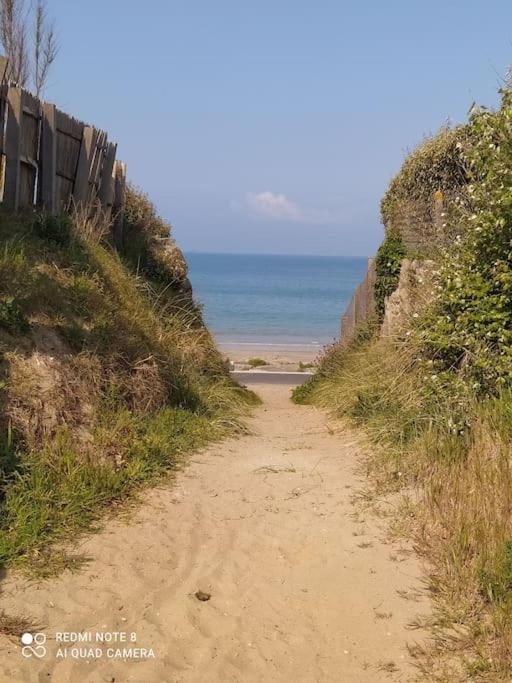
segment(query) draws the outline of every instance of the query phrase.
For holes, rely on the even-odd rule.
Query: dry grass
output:
[[[104,240],[110,233],[114,220],[103,208],[100,201],[96,201],[88,204],[79,204],[73,203],[71,210],[71,217],[74,228],[83,239],[90,243],[98,244]]]
[[[189,296],[188,303],[172,282],[155,281],[115,252],[105,237],[109,230],[99,213],[76,208],[73,221],[41,215],[15,219],[0,212],[0,302],[0,355],[0,563],[21,563],[40,573],[71,566],[75,559],[60,553],[54,543],[74,537],[78,531],[95,526],[104,510],[181,465],[185,453],[243,427],[243,415],[255,398],[232,381]]]
[[[395,508],[395,517],[390,521],[396,533],[413,538],[417,551],[426,559],[434,611],[428,623],[432,634],[430,646],[415,653],[415,660],[427,679],[441,681],[511,681],[512,676],[512,397],[508,394],[484,401],[468,398],[465,405],[465,415],[471,427],[463,433],[455,433],[448,420],[454,407],[450,396],[432,396],[415,364],[413,351],[381,341],[344,352],[334,349],[320,367],[320,375],[310,384],[306,400],[328,407],[339,417],[347,417],[363,428],[375,446],[368,449],[366,468],[371,486],[365,495],[374,500],[392,492],[401,492],[403,502]]]
[[[23,617],[8,615],[2,610],[0,610],[0,634],[12,637],[19,638],[23,633],[38,630],[38,626],[29,620]]]

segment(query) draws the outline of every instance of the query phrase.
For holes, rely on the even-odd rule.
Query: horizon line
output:
[[[204,251],[192,249],[182,249],[184,254],[220,255],[229,256],[233,255],[248,256],[276,256],[297,257],[312,258],[310,257],[327,258],[345,258],[349,259],[351,258],[364,259],[373,258],[373,256],[366,255],[324,254],[313,254],[273,252],[242,252],[212,251]]]

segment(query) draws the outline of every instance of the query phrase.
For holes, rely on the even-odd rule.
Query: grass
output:
[[[315,367],[315,364],[312,362],[307,362],[299,361],[298,368],[299,371],[301,372]]]
[[[57,546],[75,537],[76,532],[95,528],[108,508],[135,495],[138,490],[179,467],[186,454],[214,440],[243,429],[243,415],[256,398],[233,382],[191,300],[185,305],[182,291],[165,285],[162,271],[157,283],[110,247],[104,232],[84,221],[30,216],[13,217],[0,212],[0,566],[20,565],[44,575],[70,565]]]
[[[97,523],[106,507],[132,496],[141,486],[156,482],[163,475],[179,467],[185,454],[226,433],[222,426],[212,424],[211,420],[182,409],[164,408],[151,415],[136,417],[128,411],[114,411],[104,415],[94,441],[107,452],[110,444],[115,443],[117,449],[122,448],[122,462],[116,467],[105,457],[102,462],[86,461],[78,450],[71,434],[63,429],[40,450],[17,453],[16,474],[5,489],[1,509],[0,564],[7,564],[15,558],[22,564],[47,571],[48,556],[46,550],[49,543],[70,539],[77,531],[90,529]]]
[[[263,359],[258,357],[254,357],[247,360],[247,365],[248,365],[252,368],[267,366],[268,362],[267,361]]]
[[[512,394],[505,392],[498,397],[482,400],[470,395],[455,401],[449,392],[441,388],[434,390],[416,364],[414,350],[377,339],[365,342],[348,349],[332,348],[320,364],[319,372],[305,385],[295,390],[295,400],[328,407],[339,419],[347,419],[363,429],[375,446],[368,449],[367,468],[374,498],[400,491],[406,501],[401,508],[403,516],[393,526],[413,538],[416,547],[427,561],[434,611],[430,624],[433,636],[430,646],[420,653],[418,664],[430,681],[510,681],[512,673]],[[456,416],[463,414],[464,427]]]
[[[18,638],[25,632],[31,632],[38,630],[38,626],[34,624],[34,623],[23,617],[8,615],[2,610],[0,610],[0,634],[1,634]]]

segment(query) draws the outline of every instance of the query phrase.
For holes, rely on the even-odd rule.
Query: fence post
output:
[[[7,70],[8,62],[7,58],[0,56],[0,153],[5,154],[4,143],[4,134],[5,112],[7,105],[7,92],[8,86],[5,79]],[[4,160],[2,164],[6,164]]]
[[[368,257],[368,265],[366,281],[367,295],[367,316],[370,317],[375,313],[375,290],[376,274],[375,257]]]
[[[3,83],[6,81],[7,69],[8,65],[8,61],[7,57],[3,56],[0,56],[0,82]]]
[[[356,325],[356,319],[355,300],[353,296],[342,318],[340,341],[341,341],[342,345],[348,345],[353,338]]]
[[[56,185],[57,159],[56,130],[56,108],[54,104],[44,103],[42,113],[41,150],[40,154],[41,162],[40,195],[40,200],[45,210],[52,214],[56,214],[57,210]]]
[[[111,209],[114,195],[114,180],[113,173],[117,146],[111,142],[107,146],[101,174],[99,193],[99,198],[103,209],[106,213]]]
[[[19,205],[20,173],[21,133],[22,107],[22,93],[20,88],[16,87],[9,87],[7,97],[7,118],[5,142],[6,165],[5,174],[3,202],[5,207],[12,210],[17,211]]]
[[[102,166],[104,159],[104,150],[107,137],[105,131],[96,131],[93,149],[94,149],[90,175],[90,182],[89,199],[95,202],[98,198],[99,192],[99,180]]]
[[[114,218],[113,233],[114,243],[116,247],[121,248],[123,240],[123,232],[126,184],[126,164],[116,160],[114,170],[115,179],[114,184],[113,212]]]

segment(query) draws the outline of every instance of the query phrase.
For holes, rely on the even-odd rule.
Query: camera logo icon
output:
[[[34,656],[37,658],[41,658],[45,657],[47,650],[45,646],[46,640],[46,635],[42,633],[38,633],[32,634],[27,632],[22,634],[21,638],[22,648],[22,655],[27,658]]]

